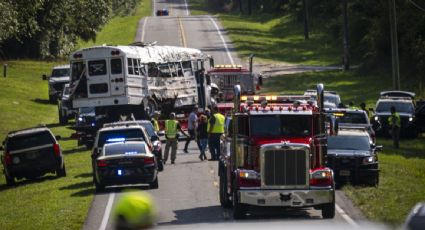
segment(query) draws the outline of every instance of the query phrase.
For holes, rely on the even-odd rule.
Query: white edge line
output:
[[[185,7],[186,11],[186,16],[189,16],[189,11],[188,7],[187,0],[184,0]]]
[[[207,17],[211,20],[211,21],[215,27],[217,31],[218,35],[219,35],[222,42],[226,51],[228,57],[232,65],[234,65],[234,61],[231,55],[227,45],[221,32],[217,24],[214,19],[210,16]]]
[[[345,212],[339,205],[335,204],[336,210],[342,217],[344,219],[352,226],[355,227],[359,227],[359,225],[347,214]]]
[[[145,17],[142,27],[142,29],[141,42],[144,42],[145,32],[145,27],[148,20],[148,17]]]
[[[108,223],[108,222],[110,215],[113,203],[115,197],[115,193],[110,193],[109,196],[106,208],[105,209],[105,210],[99,230],[105,230]]]

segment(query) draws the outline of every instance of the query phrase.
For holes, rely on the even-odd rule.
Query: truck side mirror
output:
[[[42,80],[47,80],[47,75],[45,74],[42,75]]]
[[[376,145],[375,148],[376,151],[382,151],[383,150],[383,146],[381,145]]]

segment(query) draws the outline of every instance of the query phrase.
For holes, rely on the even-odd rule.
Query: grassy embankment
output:
[[[78,147],[76,141],[68,139],[72,131],[66,127],[58,124],[58,117],[57,106],[48,103],[48,97],[47,82],[41,80],[41,75],[50,73],[52,67],[65,62],[19,61],[8,61],[8,74],[7,78],[0,77],[0,138],[3,139],[9,131],[44,124],[51,128],[55,135],[60,135],[64,138],[59,142],[65,157],[67,171],[67,177],[57,179],[53,174],[31,181],[26,180],[20,181],[13,187],[7,187],[3,174],[0,175],[0,229],[80,229],[86,217],[94,192],[92,181],[89,151]],[[127,17],[113,18],[98,35],[97,44],[108,43],[127,44],[134,40],[137,22],[142,16],[150,15],[150,0],[142,0],[143,3],[139,5],[135,15]],[[80,43],[80,47],[86,47],[93,44],[87,43]]]
[[[347,186],[343,188],[346,193],[370,220],[396,225],[403,222],[407,214],[416,202],[425,200],[425,157],[425,140],[423,136],[414,140],[402,140],[400,149],[394,149],[390,140],[384,139],[378,139],[378,144],[384,144],[384,151],[379,154],[381,174],[379,187],[359,187]],[[303,64],[311,64],[328,65],[340,62],[340,51],[341,45],[326,41],[327,37],[314,30],[309,41],[303,41],[302,25],[293,22],[287,17],[278,17],[274,18],[269,15],[257,14],[251,17],[243,16],[233,13],[221,13],[217,14],[235,45],[240,56],[245,57],[253,52],[264,61],[279,61]],[[357,105],[364,100],[368,107],[374,107],[379,91],[391,89],[391,73],[361,73],[357,71],[344,72],[338,71],[326,71],[328,72],[296,74],[267,79],[263,88],[264,93],[301,93],[308,88],[314,88],[315,84],[321,82],[325,84],[325,88],[329,90],[335,90],[339,92],[344,102],[354,101]],[[207,11],[203,0],[190,0],[192,14],[215,14]],[[411,85],[407,82],[402,82],[402,87],[406,90],[411,90]]]

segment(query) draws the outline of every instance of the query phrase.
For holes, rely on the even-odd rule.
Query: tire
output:
[[[219,194],[221,206],[224,208],[231,208],[232,206],[232,202],[229,198],[229,196],[227,192],[227,180],[226,175],[225,173],[221,171],[220,175],[219,188]]]
[[[97,193],[104,192],[105,190],[105,186],[99,183],[94,179],[95,189],[95,190]]]
[[[246,218],[246,206],[242,204],[240,204],[237,197],[237,193],[236,189],[234,189],[233,194],[233,217],[235,220],[244,219]]]
[[[10,177],[5,174],[5,177],[7,186],[11,186],[15,185],[15,181],[14,177]]]
[[[65,164],[63,164],[63,167],[56,170],[56,176],[59,177],[66,177],[66,171]]]
[[[322,205],[321,210],[322,218],[325,219],[330,219],[334,218],[335,214],[335,188],[334,190],[333,197],[333,201],[330,203]],[[334,188],[336,187],[334,186],[333,186]]]
[[[158,189],[159,188],[158,177],[156,177],[156,178],[153,182],[149,183],[149,188],[152,189]]]
[[[161,172],[164,170],[164,165],[162,160],[158,160],[158,171]]]
[[[150,98],[147,102],[144,108],[146,118],[151,118],[154,114],[154,112],[158,110],[158,105],[154,99]]]

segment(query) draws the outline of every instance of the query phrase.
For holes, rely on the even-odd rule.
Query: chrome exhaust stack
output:
[[[320,112],[324,112],[324,86],[321,82],[319,85],[318,83],[316,88],[317,92],[317,102]]]
[[[240,85],[235,85],[234,88],[234,95],[233,99],[234,103],[234,107],[233,112],[235,113],[239,112],[240,108],[240,103],[241,89]]]

